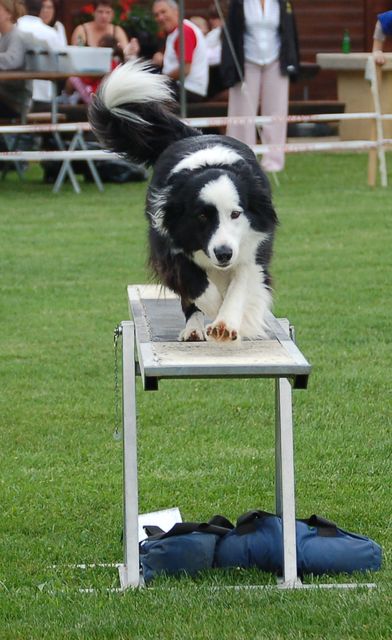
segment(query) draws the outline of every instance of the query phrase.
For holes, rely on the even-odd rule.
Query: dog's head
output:
[[[165,191],[155,197],[155,216],[150,206],[150,214],[156,229],[161,233],[169,237],[175,250],[179,250],[188,255],[197,257],[197,261],[207,268],[209,266],[224,270],[234,266],[250,251],[254,252],[265,234],[269,234],[273,229],[276,218],[266,185],[256,179],[245,166],[241,172],[216,168],[205,168],[199,171],[185,171],[175,176]]]

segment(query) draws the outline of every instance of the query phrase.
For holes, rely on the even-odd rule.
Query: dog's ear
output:
[[[172,235],[174,234],[180,218],[184,211],[184,204],[181,198],[176,195],[175,189],[171,189],[165,204],[164,208],[165,214],[164,212],[165,227],[169,230]]]
[[[190,169],[184,169],[179,172],[171,174],[166,183],[176,190],[180,189],[186,183],[189,178],[193,173]]]
[[[257,216],[267,230],[278,224],[278,218],[272,202],[271,194],[268,182],[257,178],[254,180],[250,181],[250,185],[248,193],[249,198],[248,203],[250,212]]]
[[[189,176],[193,173],[190,171],[184,170],[176,174],[171,175],[168,180],[166,189],[167,197],[165,208],[166,213],[165,218],[166,222],[169,228],[171,222],[175,224],[184,212],[187,206],[189,206]]]

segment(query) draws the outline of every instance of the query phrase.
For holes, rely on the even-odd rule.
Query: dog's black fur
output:
[[[251,150],[241,142],[225,136],[206,135],[182,122],[171,112],[169,88],[164,77],[152,74],[144,62],[126,64],[108,77],[90,106],[89,117],[93,128],[102,145],[135,161],[155,167],[147,195],[146,212],[149,223],[150,264],[159,281],[179,295],[187,323],[181,339],[192,341],[208,339],[228,341],[242,337],[255,338],[265,335],[265,313],[270,304],[270,277],[269,270],[274,232],[277,220],[272,204],[268,182]],[[200,310],[210,317],[211,323],[205,329]]]

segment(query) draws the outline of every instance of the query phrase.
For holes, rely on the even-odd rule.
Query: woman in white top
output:
[[[19,18],[18,23],[18,27],[23,33],[28,34],[27,39],[34,38],[43,41],[48,48],[48,50],[57,51],[62,49],[62,43],[58,31],[44,23],[39,16],[41,8],[41,0],[24,0],[24,4],[26,9],[26,14]],[[50,103],[52,100],[53,87],[51,82],[43,80],[33,80],[33,110],[44,111],[50,109]]]
[[[232,50],[225,41],[222,56],[223,68],[229,57],[232,66],[225,86],[230,86],[228,116],[256,116],[260,105],[261,115],[279,116],[279,121],[262,126],[262,143],[270,145],[284,145],[286,140],[289,88],[289,76],[298,73],[298,46],[296,30],[291,3],[286,0],[231,0],[229,20],[229,30],[238,59],[233,63]],[[241,140],[251,146],[256,144],[256,128],[253,123],[247,124],[228,124],[227,134]],[[262,156],[262,168],[269,172],[281,171],[284,167],[285,153],[283,149],[269,151]]]
[[[63,24],[57,20],[56,21],[56,17],[58,6],[58,0],[43,0],[40,13],[40,17],[45,24],[54,28],[55,28],[59,35],[62,46],[67,46],[67,38],[65,29]]]

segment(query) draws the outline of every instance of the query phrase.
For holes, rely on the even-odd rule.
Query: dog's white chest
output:
[[[216,269],[212,269],[207,271],[207,275],[209,282],[215,285],[222,297],[225,297],[228,287],[232,278],[232,270],[224,271],[219,271]]]

